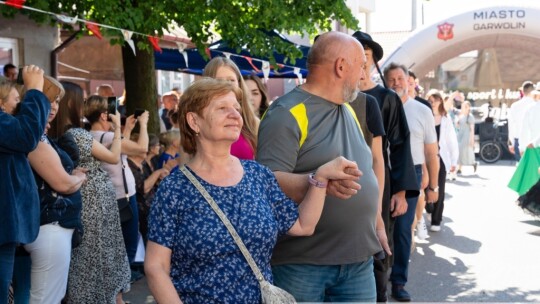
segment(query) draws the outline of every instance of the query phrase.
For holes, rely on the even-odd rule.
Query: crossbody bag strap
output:
[[[121,155],[120,158],[120,159],[122,170],[123,185],[125,193],[126,198],[129,199],[129,192],[127,186],[127,182],[125,174],[125,166]],[[100,143],[102,143],[104,136],[107,132],[105,132],[101,135],[100,139]]]
[[[120,157],[121,164],[122,166],[122,170],[123,184],[126,198],[129,200],[129,191],[128,191],[126,178],[125,171],[125,166],[121,155]]]
[[[222,211],[217,204],[206,190],[187,168],[184,164],[180,168],[181,172],[186,176],[202,195],[224,224],[230,234],[244,256],[249,265],[256,277],[260,284],[264,281],[264,277],[259,268],[256,264],[251,255],[233,226],[230,222],[227,217]]]

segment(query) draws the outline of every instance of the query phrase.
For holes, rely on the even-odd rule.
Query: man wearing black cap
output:
[[[402,103],[398,95],[394,92],[377,84],[370,77],[366,77],[360,83],[361,90],[365,93],[375,97],[380,107],[386,134],[383,138],[383,149],[385,164],[385,184],[382,205],[382,214],[390,244],[393,245],[393,229],[395,218],[404,214],[407,210],[406,196],[417,196],[419,192],[410,149],[409,131]],[[367,61],[365,67],[366,74],[369,75],[374,65],[381,74],[377,62],[383,57],[383,48],[373,40],[369,34],[357,30],[353,35],[364,47]],[[384,260],[374,260],[374,267],[377,289],[377,302],[386,302],[387,298],[386,294],[387,274],[388,267],[392,265],[392,260],[388,258]],[[384,84],[384,79],[381,75],[381,79]]]

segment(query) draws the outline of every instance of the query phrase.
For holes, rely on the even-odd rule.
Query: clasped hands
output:
[[[326,166],[330,166],[337,173],[328,179],[327,195],[331,195],[340,199],[347,199],[358,192],[362,188],[358,181],[363,174],[358,168],[356,162],[350,161],[342,157],[338,157],[332,161],[322,166],[318,171],[322,169]]]

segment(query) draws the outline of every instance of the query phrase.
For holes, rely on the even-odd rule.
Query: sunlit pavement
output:
[[[430,236],[426,241],[418,242],[412,256],[409,271],[409,281],[406,288],[411,294],[413,301],[428,302],[540,302],[540,220],[525,213],[514,203],[518,195],[506,186],[516,167],[509,161],[500,161],[494,165],[480,164],[476,175],[470,167],[465,167],[461,176],[455,181],[447,183],[444,221],[440,232],[429,232]]]
[[[132,284],[130,292],[124,294],[124,301],[128,301],[132,304],[145,304],[156,303],[149,290],[147,284],[146,278],[142,278],[142,279]]]
[[[472,167],[464,167],[462,175],[455,181],[447,183],[444,223],[440,232],[429,232],[430,236],[426,241],[418,241],[412,257],[409,272],[409,281],[405,288],[411,293],[413,301],[424,302],[540,302],[540,220],[524,213],[514,202],[518,195],[506,187],[516,167],[509,161],[500,161],[494,165],[481,164],[474,175]],[[134,304],[155,303],[149,294],[145,279],[133,284],[132,291],[126,294],[124,298]],[[394,300],[389,296],[389,302]]]

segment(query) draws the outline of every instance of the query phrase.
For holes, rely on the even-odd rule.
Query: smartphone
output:
[[[134,118],[137,118],[145,112],[145,109],[137,108],[136,107],[134,114]]]
[[[107,110],[108,108],[108,114],[110,114],[115,115],[117,111],[118,105],[118,101],[116,97],[114,96],[110,97],[108,97],[108,105]]]
[[[19,68],[19,72],[17,78],[16,83],[20,85],[24,85],[23,76],[23,68]]]

